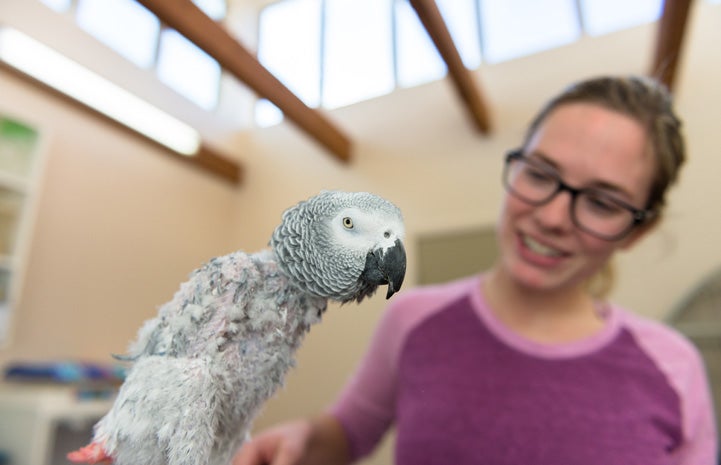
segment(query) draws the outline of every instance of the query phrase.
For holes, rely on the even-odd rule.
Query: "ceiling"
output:
[[[223,69],[245,84],[260,97],[268,99],[284,113],[285,117],[325,148],[329,154],[345,163],[351,159],[352,140],[344,133],[323,113],[306,105],[276,78],[256,59],[255,55],[236,40],[225,28],[208,17],[190,0],[137,0],[170,27],[174,28],[219,62]],[[466,68],[434,0],[409,0],[420,20],[447,66],[448,76],[457,92],[473,127],[482,134],[490,133],[492,119],[482,91],[477,82],[472,71]],[[659,22],[649,74],[657,77],[669,87],[673,88],[689,12],[692,0],[665,0],[662,15]]]

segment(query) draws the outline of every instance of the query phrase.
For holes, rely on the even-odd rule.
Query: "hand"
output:
[[[300,465],[308,454],[308,448],[313,431],[313,423],[309,420],[299,420],[286,423],[265,431],[256,436],[244,444],[232,461],[232,465]]]

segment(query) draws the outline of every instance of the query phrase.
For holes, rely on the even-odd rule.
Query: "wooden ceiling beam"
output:
[[[136,0],[166,24],[190,40],[216,60],[222,68],[233,75],[260,96],[269,100],[283,112],[285,116],[323,146],[338,159],[345,162],[350,160],[351,144],[350,139],[330,122],[322,113],[307,106],[259,62],[252,53],[242,45],[219,24],[207,16],[190,0]]]
[[[661,17],[658,24],[656,43],[650,73],[666,85],[669,89],[673,89],[681,55],[683,41],[686,31],[689,13],[692,0],[665,0]]]
[[[489,114],[487,107],[480,90],[473,78],[472,72],[465,66],[444,20],[434,0],[409,0],[412,6],[446,64],[453,83],[470,114],[474,126],[481,132],[485,134],[489,133],[491,129]]]

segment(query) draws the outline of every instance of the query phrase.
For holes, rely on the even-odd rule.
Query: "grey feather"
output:
[[[405,273],[404,230],[399,208],[374,194],[326,191],[285,211],[281,222],[272,235],[269,249],[249,255],[241,251],[213,259],[192,273],[188,281],[183,283],[171,301],[161,306],[157,316],[142,326],[124,358],[134,362],[111,410],[96,426],[93,441],[118,465],[225,465],[245,439],[261,406],[282,385],[285,374],[294,364],[294,354],[311,326],[320,321],[329,300],[341,302],[361,301],[375,292],[380,285],[388,284],[388,297],[400,288]]]

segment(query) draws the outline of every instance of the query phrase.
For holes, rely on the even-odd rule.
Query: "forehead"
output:
[[[528,153],[542,158],[556,168],[566,181],[576,186],[606,186],[619,191],[619,194],[640,205],[646,202],[655,171],[655,162],[648,144],[646,133],[641,123],[627,115],[595,104],[583,103],[564,104],[552,111],[529,139],[526,149]]]

